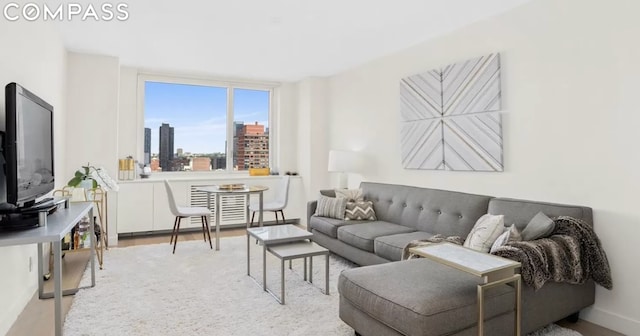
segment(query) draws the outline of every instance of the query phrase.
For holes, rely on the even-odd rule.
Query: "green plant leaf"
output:
[[[75,187],[79,185],[79,184],[82,180],[83,179],[76,174],[76,176],[70,180],[67,184],[68,186]]]
[[[75,173],[75,177],[81,178],[86,174],[84,174],[79,170],[78,169]]]
[[[96,180],[95,179],[91,179],[93,180],[93,189],[96,189],[98,186],[98,184]]]

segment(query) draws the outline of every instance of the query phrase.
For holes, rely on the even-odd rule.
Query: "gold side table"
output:
[[[474,250],[455,244],[445,242],[419,247],[410,248],[410,252],[414,253],[422,257],[430,259],[464,272],[483,278],[483,284],[477,285],[478,315],[478,335],[484,335],[484,291],[490,288],[509,283],[515,283],[516,294],[514,327],[516,336],[521,336],[521,276],[517,273],[517,269],[522,265],[519,262]]]

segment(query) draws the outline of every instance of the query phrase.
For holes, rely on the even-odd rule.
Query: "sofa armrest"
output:
[[[312,215],[316,212],[317,206],[317,200],[307,201],[307,227],[308,231],[311,231],[310,223],[310,219]],[[320,190],[320,194],[324,196],[331,197],[335,197],[335,190],[333,189],[322,189],[324,190]]]
[[[307,202],[307,230],[310,231],[311,231],[310,220],[311,216],[316,212],[317,204],[317,200],[314,200]]]

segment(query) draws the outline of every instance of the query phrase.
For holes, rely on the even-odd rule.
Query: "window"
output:
[[[269,121],[270,117],[272,88],[256,88],[236,87],[232,85],[209,85],[203,82],[144,80],[144,153],[145,163],[150,165],[152,171],[216,171],[245,170],[270,166],[271,143]]]

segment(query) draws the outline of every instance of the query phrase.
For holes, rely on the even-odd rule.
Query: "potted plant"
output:
[[[99,186],[106,191],[111,191],[109,190],[118,191],[118,186],[115,182],[106,172],[103,168],[96,168],[88,163],[86,166],[82,166],[82,169],[76,171],[73,178],[68,181],[67,185],[73,187],[81,187],[87,190],[94,189]]]

